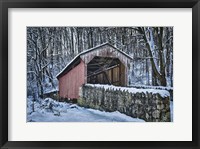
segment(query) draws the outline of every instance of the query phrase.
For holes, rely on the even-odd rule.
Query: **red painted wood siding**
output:
[[[81,59],[81,62],[75,67],[71,69],[68,73],[63,76],[59,78],[59,93],[60,97],[65,98],[79,98],[79,87],[83,85],[85,82],[84,83],[85,77],[85,65],[83,61]]]

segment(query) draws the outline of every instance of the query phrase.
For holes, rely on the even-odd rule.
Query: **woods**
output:
[[[128,76],[129,80],[128,85],[166,86],[170,86],[173,87],[173,27],[27,27],[27,95],[39,96],[49,91],[58,89],[58,83],[56,76],[75,56],[81,52],[107,42],[126,53],[133,58],[133,62],[130,64],[130,68]]]

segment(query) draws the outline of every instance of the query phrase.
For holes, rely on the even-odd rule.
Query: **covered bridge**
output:
[[[62,98],[69,98],[73,99],[75,98],[79,98],[79,89],[82,85],[86,83],[95,84],[111,84],[117,86],[127,86],[128,80],[128,72],[132,58],[128,55],[127,54],[108,43],[105,43],[98,46],[88,50],[84,51],[79,54],[56,76],[59,81],[59,96]]]

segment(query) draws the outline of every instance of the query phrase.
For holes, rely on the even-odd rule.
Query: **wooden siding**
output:
[[[85,65],[83,61],[81,61],[78,65],[71,69],[68,73],[63,76],[59,78],[59,94],[61,98],[72,98],[70,99],[77,98],[75,99],[79,98],[79,87],[83,85],[85,82]]]

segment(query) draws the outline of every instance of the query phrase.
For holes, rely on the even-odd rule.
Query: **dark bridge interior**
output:
[[[125,67],[120,61],[118,58],[104,57],[98,57],[96,56],[88,63],[87,68],[87,83],[96,84],[106,84],[120,86],[125,86]]]

